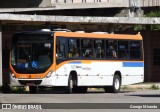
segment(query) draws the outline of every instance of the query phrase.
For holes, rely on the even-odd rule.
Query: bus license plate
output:
[[[34,86],[36,84],[32,83],[26,83],[27,86]]]

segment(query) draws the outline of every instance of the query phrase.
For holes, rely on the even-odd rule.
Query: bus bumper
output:
[[[38,79],[24,79],[10,78],[10,85],[13,86],[54,86],[56,81],[54,77],[50,78]]]
[[[54,75],[48,78],[44,77],[46,78],[40,79],[20,79],[12,77],[12,75],[10,75],[10,86],[67,86],[68,84],[68,80],[65,80],[68,78],[65,76],[66,77],[62,76],[56,76]]]

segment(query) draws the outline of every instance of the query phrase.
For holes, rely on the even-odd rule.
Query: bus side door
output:
[[[64,37],[57,37],[56,40],[56,72],[57,78],[56,85],[62,86],[66,86],[68,83],[68,77],[67,79],[68,72],[66,67],[67,63],[64,61],[67,61],[68,57],[67,55],[68,51],[68,47],[67,42],[68,39]]]

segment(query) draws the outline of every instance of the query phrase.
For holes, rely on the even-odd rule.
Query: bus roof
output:
[[[41,34],[39,35],[44,34],[51,35],[55,33],[52,31],[25,31],[23,32],[18,32],[14,34],[17,35],[30,35],[34,34],[32,35],[37,34]]]
[[[54,33],[55,36],[72,37],[74,38],[78,37],[81,38],[79,37],[85,38],[83,37],[88,38],[101,38],[116,39],[127,39],[138,40],[142,40],[142,36],[139,34],[134,35],[126,34],[101,34],[91,33],[87,33],[71,32],[62,32],[46,31],[26,31],[24,32],[18,32],[14,34],[17,35],[33,35],[31,34],[36,35],[36,34],[39,35],[44,35],[42,34],[47,35],[51,35],[51,37]]]

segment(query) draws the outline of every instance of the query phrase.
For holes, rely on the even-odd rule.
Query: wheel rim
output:
[[[72,90],[73,86],[73,80],[70,80],[70,87]]]
[[[120,85],[119,80],[117,78],[115,81],[115,89],[118,90]]]

